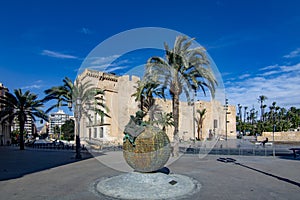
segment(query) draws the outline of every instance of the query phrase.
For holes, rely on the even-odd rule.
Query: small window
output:
[[[218,120],[216,118],[214,121],[214,128],[218,128]]]
[[[92,131],[90,127],[89,130],[89,140],[91,140]]]
[[[97,128],[94,128],[94,138],[97,138]]]
[[[100,127],[100,138],[103,138],[103,127]]]

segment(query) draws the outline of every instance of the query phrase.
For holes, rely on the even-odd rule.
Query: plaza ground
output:
[[[182,199],[296,199],[300,199],[300,175],[299,171],[300,161],[299,157],[294,158],[291,153],[275,157],[271,156],[220,155],[212,154],[203,157],[198,154],[185,154],[171,164],[167,166],[172,173],[184,175],[192,178],[198,181],[201,185],[200,192],[190,196],[186,196]],[[66,150],[28,149],[21,151],[16,147],[0,147],[0,199],[28,199],[32,200],[39,199],[78,199],[82,200],[105,199],[113,199],[96,193],[94,189],[96,181],[102,178],[115,176],[124,173],[113,169],[105,165],[91,155],[87,152],[82,153],[84,159],[80,160],[74,159],[74,151]],[[110,159],[114,160],[119,158],[113,156],[120,156],[122,152],[118,151],[111,155]],[[109,152],[99,152],[96,157],[101,157],[101,155],[109,154]],[[227,160],[224,158],[231,158]],[[148,188],[141,188],[145,190]]]

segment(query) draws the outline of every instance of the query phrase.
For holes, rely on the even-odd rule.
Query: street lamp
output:
[[[75,115],[76,119],[77,125],[76,129],[77,127],[76,134],[76,154],[75,158],[77,159],[81,159],[82,157],[80,152],[81,148],[80,139],[80,127],[81,111],[81,99],[79,96],[76,100],[76,108],[75,113],[76,111],[76,117]]]
[[[231,113],[229,112],[228,111],[228,100],[226,97],[225,102],[225,139],[227,142],[227,123],[228,123],[227,119],[227,115]]]
[[[193,121],[193,127],[192,125],[193,129],[193,138],[194,144],[196,140],[195,135],[195,104],[194,99],[192,105],[193,107],[192,106],[193,112],[193,118],[192,123]]]
[[[273,146],[272,144],[273,148],[273,157],[275,157],[275,136],[274,138],[276,126],[275,121],[275,116],[273,116]]]

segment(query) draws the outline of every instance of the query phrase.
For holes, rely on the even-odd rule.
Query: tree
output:
[[[197,118],[195,118],[197,125],[197,129],[198,139],[201,140],[202,140],[202,132],[203,124],[205,117],[206,112],[207,112],[205,108],[201,110],[197,109],[196,113],[197,112],[199,114]]]
[[[157,113],[154,121],[152,122],[161,126],[161,127],[164,132],[166,132],[168,126],[174,126],[174,122],[173,117],[171,112],[169,113],[163,113],[159,112],[161,113]]]
[[[263,95],[262,95],[258,97],[258,102],[260,103],[261,115],[261,121],[264,121],[264,108],[267,106],[263,104],[267,99],[267,97]]]
[[[238,104],[238,108],[239,112],[238,113],[240,122],[242,122],[242,105]]]
[[[64,139],[69,140],[67,141],[74,140],[74,136],[75,124],[74,120],[70,119],[71,120],[68,120],[62,125],[61,130],[63,134]]]
[[[293,106],[292,108],[291,106],[288,112],[290,121],[290,128],[297,129],[299,127],[300,121],[300,110]]]
[[[269,114],[269,120],[271,123],[271,120],[274,124],[275,120],[275,116],[276,102],[272,102],[272,104],[273,105],[269,106],[270,111]]]
[[[243,135],[242,134],[242,122],[243,124],[242,119],[242,105],[240,104],[238,104],[238,112],[236,117],[238,124],[237,125],[237,129],[239,132],[239,136]]]
[[[46,114],[40,109],[44,106],[42,100],[38,100],[38,96],[36,94],[29,92],[31,91],[26,91],[24,94],[21,89],[15,89],[14,92],[15,93],[5,92],[5,95],[0,97],[0,103],[3,107],[0,112],[0,118],[10,118],[17,119],[20,129],[20,150],[24,150],[24,131],[25,123],[29,117],[34,121],[36,121],[35,117],[41,118],[45,120],[49,120]]]
[[[131,95],[135,97],[135,101],[139,101],[140,103],[139,107],[145,114],[149,113],[149,121],[153,120],[153,115],[157,112],[161,111],[157,105],[155,105],[155,100],[154,96],[159,97],[165,99],[164,95],[163,90],[158,82],[155,82],[152,78],[151,80],[147,80],[143,79],[142,81],[137,81],[136,92]]]
[[[60,139],[61,135],[60,132],[61,134],[61,128],[57,125],[53,127],[54,138],[60,140],[61,138]]]
[[[67,76],[63,81],[64,85],[60,86],[53,87],[47,90],[45,90],[46,96],[43,101],[57,100],[57,102],[46,111],[48,112],[54,108],[62,106],[67,106],[74,111],[76,122],[77,127],[76,134],[76,158],[81,158],[80,151],[80,144],[79,125],[83,113],[91,122],[89,111],[93,111],[100,115],[102,119],[105,116],[109,117],[107,108],[103,101],[104,91],[100,89],[94,87],[94,86],[89,80],[83,83],[78,80],[76,80],[74,84]]]
[[[244,124],[246,120],[246,116],[248,107],[246,106],[244,106]]]
[[[179,97],[183,92],[190,103],[190,91],[195,92],[200,89],[201,89],[205,95],[208,88],[213,98],[215,93],[215,87],[217,82],[211,69],[209,60],[206,55],[205,49],[201,47],[195,48],[190,48],[194,39],[188,40],[187,36],[177,36],[173,49],[169,49],[168,44],[164,44],[165,47],[166,59],[154,56],[148,59],[146,67],[146,72],[144,78],[150,80],[153,76],[155,81],[161,84],[163,89],[168,89],[172,99],[172,110],[174,121],[174,128],[173,139],[176,144],[179,142],[179,137],[178,133],[179,129]],[[178,155],[179,148],[177,144],[174,148],[174,155]]]

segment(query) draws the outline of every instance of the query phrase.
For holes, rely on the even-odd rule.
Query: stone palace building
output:
[[[124,127],[129,121],[130,115],[134,115],[138,109],[138,102],[135,102],[135,97],[131,97],[136,91],[135,87],[140,77],[125,75],[121,76],[94,70],[86,69],[77,77],[79,81],[84,82],[89,81],[96,86],[96,87],[105,91],[105,95],[101,97],[109,110],[108,114],[111,117],[104,117],[101,124],[101,117],[94,113],[90,112],[89,115],[92,120],[88,120],[87,116],[82,116],[80,124],[80,135],[81,139],[88,141],[107,144],[120,144],[122,143]],[[227,114],[224,105],[220,102],[214,100],[209,102],[205,101],[196,101],[193,107],[186,102],[180,102],[179,136],[182,141],[188,141],[197,137],[197,126],[194,120],[193,113],[197,116],[196,110],[199,109],[201,110],[205,108],[207,112],[206,112],[202,130],[202,139],[208,139],[212,137],[231,138],[236,138],[236,110],[235,106],[228,105]],[[156,99],[156,103],[162,108],[163,112],[172,112],[172,104],[171,100]],[[167,127],[167,133],[171,141],[173,140],[173,127]],[[225,121],[227,118],[227,128]]]

